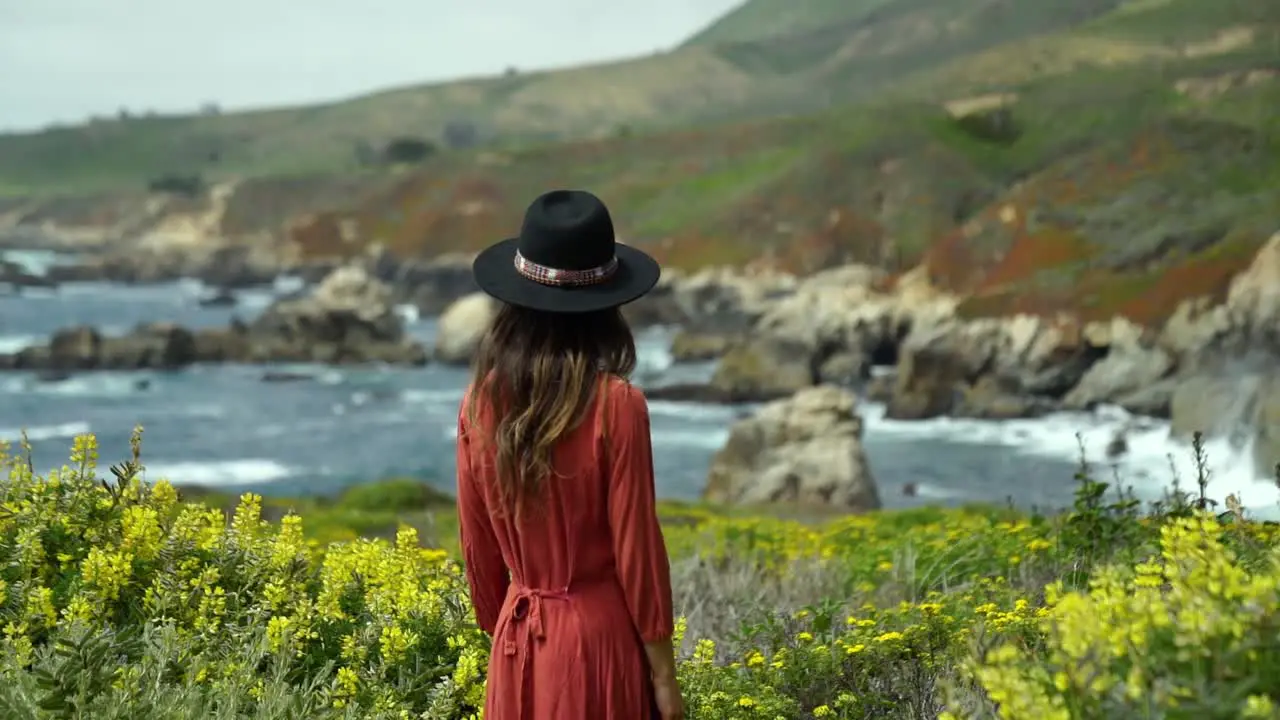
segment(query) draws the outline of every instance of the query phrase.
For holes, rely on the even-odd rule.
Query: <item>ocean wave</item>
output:
[[[53,251],[33,250],[7,250],[0,252],[0,259],[16,264],[22,271],[32,275],[43,276],[47,275],[49,269],[55,265],[64,264],[74,259],[75,255],[61,254]]]
[[[79,435],[89,433],[91,429],[89,424],[84,422],[70,422],[59,424],[26,428],[26,433],[29,440],[35,442],[63,438],[70,438]],[[0,428],[0,441],[15,442],[21,439],[23,428]]]
[[[729,436],[729,429],[672,430],[651,430],[651,444],[659,450],[665,447],[689,447],[715,451],[724,446]]]
[[[153,481],[165,479],[176,485],[197,485],[214,488],[273,482],[294,476],[295,470],[274,460],[253,458],[235,460],[202,462],[194,461],[162,461],[145,463],[146,480]]]
[[[920,421],[887,420],[883,404],[866,402],[861,407],[868,437],[877,435],[923,441],[934,439],[973,445],[1002,447],[1024,455],[1068,462],[1079,461],[1082,446],[1085,458],[1098,470],[1102,480],[1110,480],[1113,466],[1121,482],[1146,499],[1156,499],[1177,477],[1184,491],[1193,489],[1198,472],[1190,444],[1171,436],[1169,423],[1154,419],[1134,416],[1118,408],[1102,408],[1093,413],[1059,413],[1040,418],[999,421],[944,417]],[[1275,513],[1280,493],[1252,464],[1252,447],[1234,446],[1225,438],[1206,441],[1206,452],[1211,478],[1207,491],[1210,497],[1220,502],[1233,493],[1246,508],[1265,513]],[[1118,435],[1124,436],[1128,451],[1114,460],[1107,460],[1107,448]]]
[[[401,304],[394,307],[396,314],[400,317],[401,321],[407,324],[416,324],[421,318],[421,313],[419,308],[413,304]]]
[[[697,422],[719,423],[730,424],[750,408],[742,406],[679,402],[660,400],[652,400],[647,403],[650,415]]]
[[[138,392],[140,379],[152,380],[136,374],[116,374],[97,371],[90,374],[72,377],[65,380],[43,382],[31,377],[22,376],[7,378],[0,386],[0,392],[15,394],[28,393],[69,397],[122,397]]]
[[[448,389],[411,389],[403,391],[400,395],[401,401],[407,404],[435,406],[457,406],[461,401],[465,393],[465,388],[450,388]]]
[[[5,335],[0,337],[0,353],[6,354],[11,353],[15,353],[40,342],[42,338],[32,335]]]

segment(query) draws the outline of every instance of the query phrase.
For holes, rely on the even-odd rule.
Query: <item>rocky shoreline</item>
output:
[[[924,266],[897,276],[858,264],[839,267],[802,278],[783,273],[709,270],[688,274],[670,270],[652,294],[625,310],[635,327],[661,325],[681,328],[671,350],[677,362],[718,360],[711,382],[651,388],[651,399],[707,403],[769,403],[755,414],[741,419],[731,432],[750,436],[765,456],[744,455],[744,441],[731,441],[716,459],[707,497],[813,501],[864,509],[878,505],[865,463],[851,455],[841,471],[798,473],[811,430],[796,429],[806,422],[838,426],[844,454],[860,454],[860,429],[851,431],[858,396],[885,403],[889,419],[916,420],[945,416],[1008,420],[1115,404],[1135,414],[1169,419],[1176,435],[1224,433],[1246,425],[1253,441],[1255,466],[1265,469],[1280,460],[1280,261],[1279,234],[1271,239],[1218,302],[1203,298],[1183,302],[1158,326],[1143,326],[1122,317],[1085,323],[1067,314],[976,317],[963,312],[963,297],[937,289]],[[43,345],[0,357],[0,369],[64,372],[94,369],[175,368],[210,362],[282,362],[423,364],[430,361],[467,364],[493,311],[492,303],[474,290],[468,257],[451,256],[429,261],[400,262],[376,248],[351,262],[290,267],[290,273],[314,284],[309,294],[276,302],[255,321],[212,330],[189,330],[169,325],[148,325],[120,338],[104,338],[91,328],[68,328]],[[105,271],[121,264],[84,264],[52,273],[47,280],[131,278],[131,282],[166,280],[183,268]],[[394,306],[407,302],[439,317],[437,347],[428,349],[407,339]],[[249,271],[233,262],[194,275],[226,291],[274,281],[279,273]],[[772,416],[773,430],[759,427]]]
[[[401,317],[396,313],[390,291],[357,266],[334,270],[309,292],[298,297],[278,300],[251,322],[234,321],[226,328],[190,329],[170,323],[153,323],[140,326],[120,337],[108,337],[91,327],[70,327],[57,332],[43,345],[31,346],[10,354],[0,354],[0,370],[23,370],[49,374],[94,370],[174,370],[200,363],[274,363],[307,362],[342,365],[372,363],[420,366],[428,361],[425,347],[406,337]]]

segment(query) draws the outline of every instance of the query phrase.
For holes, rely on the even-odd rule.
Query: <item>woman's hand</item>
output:
[[[679,684],[674,674],[665,675],[653,677],[655,703],[661,720],[684,720],[685,715],[683,701]]]

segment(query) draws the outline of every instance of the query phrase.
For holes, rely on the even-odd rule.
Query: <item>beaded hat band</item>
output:
[[[514,266],[518,273],[525,278],[544,285],[564,287],[575,287],[595,285],[609,279],[617,270],[619,265],[618,258],[615,256],[602,266],[580,270],[569,270],[553,268],[530,261],[517,251],[514,258]]]

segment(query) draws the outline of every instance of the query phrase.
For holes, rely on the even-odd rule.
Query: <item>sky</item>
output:
[[[136,113],[195,111],[210,102],[228,110],[338,99],[391,87],[497,73],[511,66],[528,71],[645,54],[673,46],[738,4],[740,0],[267,0],[0,0],[0,131],[35,129],[53,123],[81,122],[93,115],[111,115],[124,108]]]

